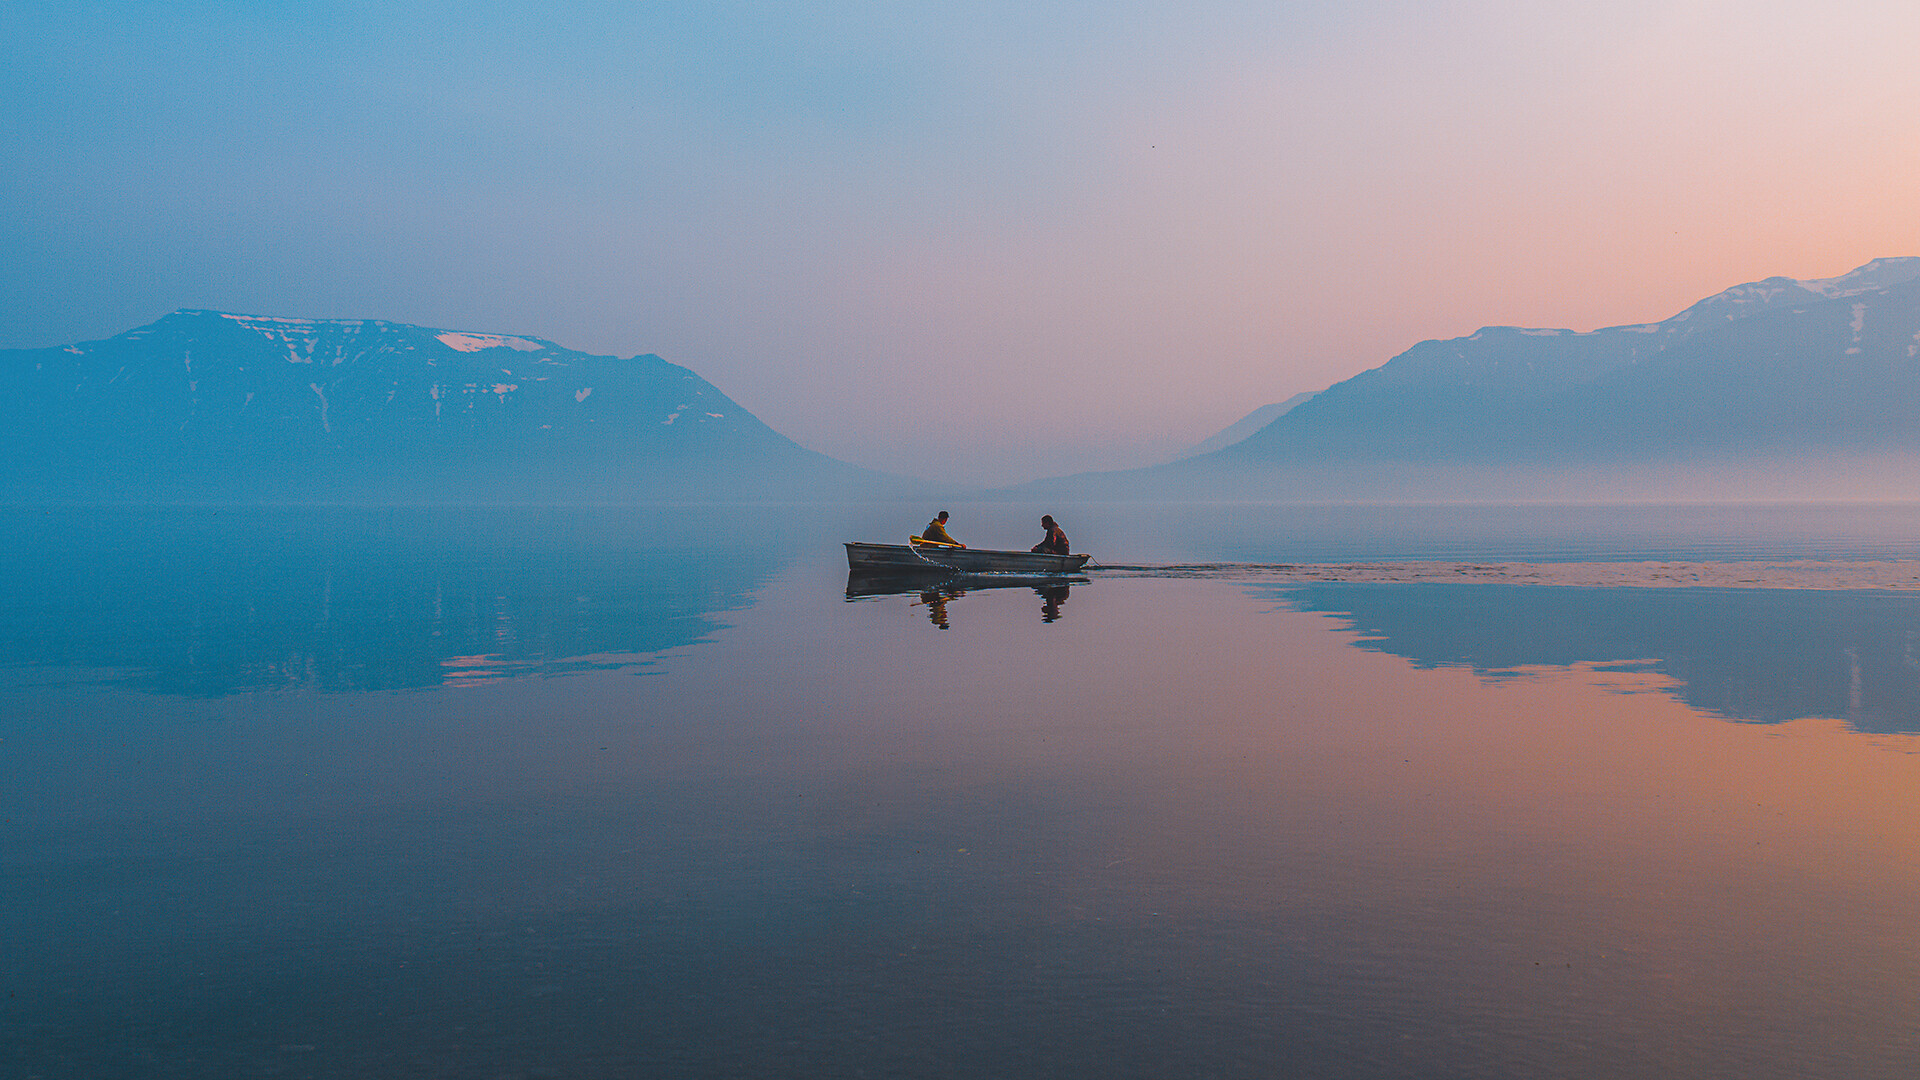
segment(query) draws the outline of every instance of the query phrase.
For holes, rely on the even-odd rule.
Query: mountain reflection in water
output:
[[[915,508],[873,504],[831,518],[808,507],[0,514],[0,970],[6,988],[0,1074],[25,1077],[459,1076],[702,1077],[936,1076],[964,1080],[1325,1077],[1849,1077],[1920,1077],[1920,736],[1864,735],[1833,719],[1770,727],[1726,722],[1679,699],[1755,719],[1834,711],[1862,726],[1913,727],[1906,636],[1920,594],[1349,584],[1212,576],[914,582],[842,594],[843,536],[877,535]],[[496,678],[601,666],[566,679]]]
[[[1027,588],[1041,599],[1040,614],[1042,623],[1052,623],[1064,617],[1064,607],[1070,596],[1071,586],[1088,584],[1090,579],[1084,576],[1060,577],[1043,577],[975,575],[936,575],[904,573],[868,573],[849,571],[845,594],[850,602],[882,596],[917,595],[914,606],[925,606],[931,624],[943,630],[951,628],[949,603],[977,591]]]
[[[716,628],[715,614],[743,607],[781,565],[761,545],[747,558],[733,520],[706,527],[693,510],[674,511],[312,510],[47,512],[11,518],[32,533],[0,575],[0,667],[94,669],[106,680],[155,693],[209,696],[260,690],[391,690],[471,683],[501,677],[635,666],[661,651],[698,642]]]
[[[1745,590],[1551,587],[1484,585],[1338,583],[1334,584],[1254,586],[1255,594],[1273,597],[1298,610],[1341,615],[1363,636],[1354,644],[1408,659],[1421,667],[1460,666],[1494,678],[1531,668],[1599,664],[1658,673],[1673,680],[1668,691],[1697,709],[1739,721],[1774,723],[1812,717],[1843,719],[1862,733],[1920,732],[1920,594],[1813,589]]]

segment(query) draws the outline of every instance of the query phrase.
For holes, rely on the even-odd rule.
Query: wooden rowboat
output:
[[[1063,555],[957,547],[914,539],[906,545],[893,545],[852,542],[845,543],[850,571],[923,573],[941,571],[952,573],[1044,575],[1070,574],[1081,570],[1092,556],[1085,554]]]

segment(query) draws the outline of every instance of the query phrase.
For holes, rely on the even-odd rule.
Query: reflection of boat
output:
[[[1080,575],[1031,575],[997,574],[989,576],[975,576],[941,568],[923,565],[919,572],[909,568],[889,568],[878,571],[855,569],[849,571],[846,588],[847,598],[914,593],[937,589],[957,595],[984,589],[1031,588],[1037,591],[1077,584],[1088,584],[1090,579]]]
[[[937,569],[970,574],[1007,574],[1052,575],[1072,573],[1081,570],[1090,559],[1088,554],[1061,555],[958,547],[924,541],[914,538],[906,545],[894,545],[846,542],[849,570],[874,572],[906,571],[923,573]]]
[[[974,591],[1021,588],[1029,589],[1041,599],[1042,622],[1051,623],[1064,617],[1063,606],[1070,595],[1070,585],[1090,583],[1086,576],[1044,575],[971,575],[928,567],[926,573],[892,570],[876,573],[850,569],[846,589],[848,601],[883,595],[918,595],[916,606],[925,605],[931,623],[942,629],[951,628],[947,604]]]

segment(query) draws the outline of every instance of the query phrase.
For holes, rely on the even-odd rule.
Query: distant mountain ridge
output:
[[[1732,287],[1660,322],[1610,327],[1590,332],[1489,326],[1461,339],[1422,342],[1384,364],[1331,387],[1223,453],[1254,461],[1346,457],[1422,461],[1531,462],[1616,460],[1662,454],[1777,449],[1920,448],[1920,258],[1882,258],[1836,278],[1805,281],[1776,277]]]
[[[587,354],[534,337],[444,330],[376,320],[316,320],[181,309],[153,323],[104,340],[44,349],[0,351],[0,366],[12,388],[0,406],[9,469],[21,484],[103,486],[113,495],[136,498],[141,492],[292,496],[407,491],[423,497],[474,496],[508,488],[524,496],[608,498],[676,489],[726,491],[731,483],[774,490],[796,483],[857,483],[863,472],[793,444],[694,372],[650,354],[625,359]]]
[[[1728,288],[1658,322],[1581,331],[1489,326],[1462,338],[1426,341],[1299,404],[1233,445],[1154,468],[1039,480],[1024,490],[1096,497],[1471,500],[1606,498],[1920,497],[1920,257],[1878,258],[1835,278],[1807,280],[1773,277]]]
[[[1297,393],[1280,402],[1272,403],[1255,410],[1213,435],[1176,455],[1174,460],[1180,460],[1220,450],[1244,440],[1294,407],[1315,396],[1317,391]]]

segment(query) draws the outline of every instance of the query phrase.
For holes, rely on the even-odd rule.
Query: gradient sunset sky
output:
[[[695,370],[800,443],[864,466],[987,482],[1147,463],[1203,438],[1254,408],[1374,367],[1416,342],[1506,324],[1582,329],[1660,319],[1730,285],[1772,275],[1831,277],[1878,256],[1920,255],[1920,3],[1888,2],[1031,3],[276,3],[187,0],[88,4],[0,1],[0,348],[102,339],[183,307],[307,317],[377,318],[452,329],[531,334],[597,353],[657,353]]]

